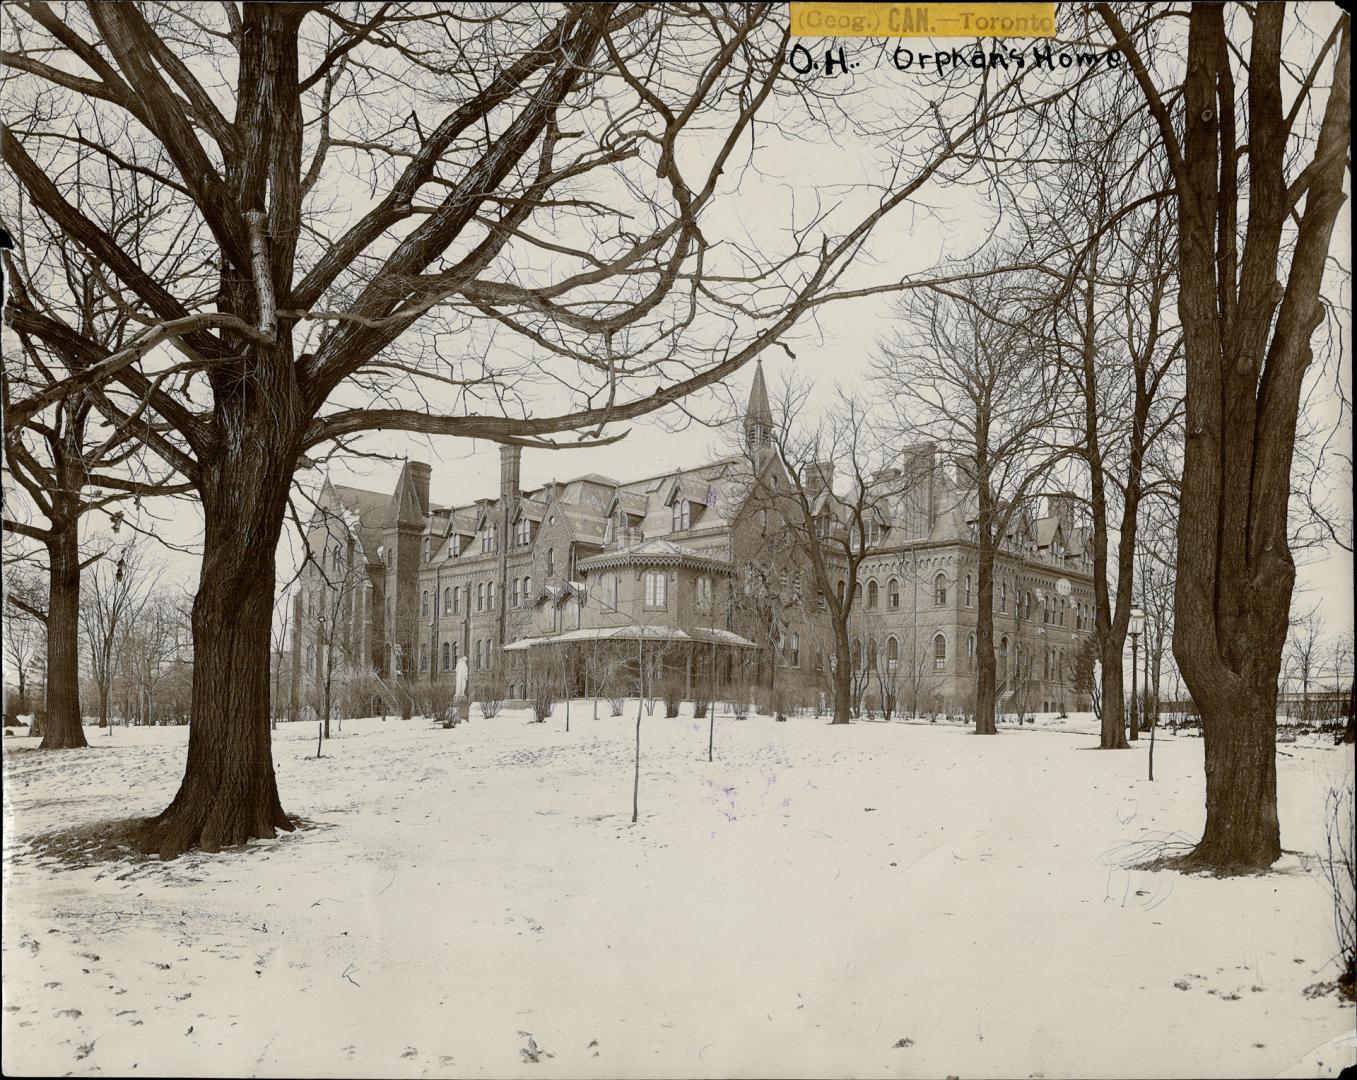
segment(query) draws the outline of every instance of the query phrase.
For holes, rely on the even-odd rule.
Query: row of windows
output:
[[[492,639],[478,639],[473,641],[470,656],[470,665],[477,671],[490,667],[493,645]],[[445,640],[438,651],[434,653],[434,661],[444,673],[455,670],[459,655],[457,643]],[[418,663],[420,672],[427,673],[430,669],[430,646],[426,643],[420,646]]]
[[[1064,662],[1064,650],[1048,646],[1045,651],[1044,676],[1048,681],[1058,678],[1062,673]],[[945,671],[948,658],[948,645],[945,635],[939,633],[934,636],[932,644],[932,666],[935,671]],[[898,639],[889,636],[885,643],[885,661],[886,671],[893,674],[897,671],[900,657]],[[1025,654],[1023,644],[1014,644],[1015,671],[1023,672],[1025,663],[1030,668],[1030,654]],[[866,656],[867,670],[876,671],[878,664],[877,641],[869,638]],[[966,657],[969,670],[975,670],[976,634],[971,632],[966,639]],[[862,671],[864,658],[860,639],[851,641],[851,652],[854,669]],[[1000,639],[998,651],[1002,664],[1006,669],[1009,652],[1009,642],[1006,636]],[[822,667],[822,659],[817,655],[817,671]],[[999,674],[1001,679],[1006,676],[1002,669]]]

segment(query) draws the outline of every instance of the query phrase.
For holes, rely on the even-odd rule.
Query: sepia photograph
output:
[[[0,569],[3,575],[2,1069],[5,1076],[528,1078],[1304,1078],[1357,1076],[1357,680],[1354,676],[1351,12],[1332,2],[495,2],[491,0],[16,0],[0,8]]]

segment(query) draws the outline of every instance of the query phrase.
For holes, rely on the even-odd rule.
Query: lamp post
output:
[[[330,701],[329,639],[326,630],[326,616],[322,613],[318,618],[320,652],[318,656],[318,662],[324,665],[324,670],[320,674],[324,681],[324,704],[323,731],[325,739],[330,737]]]
[[[1132,681],[1130,711],[1130,738],[1134,740],[1138,738],[1137,689],[1138,638],[1143,629],[1144,616],[1142,609],[1133,606],[1130,613],[1128,631],[1131,640],[1132,660]]]

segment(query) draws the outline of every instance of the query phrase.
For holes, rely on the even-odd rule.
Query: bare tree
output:
[[[767,414],[747,421],[743,434],[747,457],[745,508],[739,529],[755,535],[745,548],[760,551],[765,570],[756,570],[752,560],[741,569],[734,591],[764,598],[784,623],[796,615],[810,623],[819,612],[829,626],[833,644],[829,663],[833,724],[847,724],[854,713],[867,677],[852,646],[849,623],[860,593],[859,570],[881,542],[882,528],[891,520],[891,501],[902,490],[902,473],[881,480],[882,448],[868,419],[872,411],[866,400],[840,390],[831,405],[816,418],[808,405],[809,387],[787,380],[771,402]],[[770,571],[775,577],[769,585],[755,589],[756,579]],[[795,583],[804,574],[804,586]]]
[[[1287,642],[1286,649],[1301,690],[1301,701],[1299,718],[1303,724],[1312,723],[1316,717],[1310,695],[1311,685],[1318,675],[1324,636],[1324,621],[1316,607],[1307,613],[1300,614],[1293,620]]]
[[[32,108],[32,123],[0,132],[0,149],[25,200],[14,212],[41,215],[83,251],[105,297],[165,347],[112,351],[69,318],[70,301],[38,288],[13,290],[8,315],[17,330],[64,353],[71,379],[111,378],[152,418],[140,436],[196,487],[206,519],[202,573],[194,604],[194,722],[183,784],[144,842],[168,858],[194,845],[212,849],[293,827],[278,797],[269,744],[268,655],[275,554],[294,471],[318,446],[382,428],[550,447],[553,433],[583,430],[585,442],[607,441],[610,427],[663,407],[728,376],[784,335],[812,306],[845,294],[840,277],[881,219],[931,181],[975,165],[964,149],[992,122],[1029,106],[1014,80],[957,81],[943,108],[892,104],[890,142],[900,156],[863,205],[823,204],[785,231],[787,250],[745,244],[738,213],[726,245],[714,207],[728,200],[776,126],[757,122],[773,114],[792,136],[811,125],[855,123],[783,65],[790,34],[776,6],[526,5],[485,18],[472,10],[280,4],[191,8],[113,3],[69,8],[64,19],[42,3],[14,14],[7,95]],[[89,159],[114,179],[108,197],[86,198],[72,161]],[[111,423],[126,424],[127,411],[105,394],[98,406]],[[511,334],[528,356],[489,338]]]
[[[1174,656],[1202,716],[1205,742],[1206,822],[1202,837],[1182,865],[1228,873],[1269,867],[1281,854],[1276,792],[1276,695],[1296,571],[1288,540],[1288,507],[1298,414],[1313,334],[1324,318],[1320,300],[1333,231],[1343,204],[1350,117],[1350,16],[1335,10],[1312,62],[1297,74],[1291,102],[1284,101],[1282,51],[1290,7],[1270,4],[1228,10],[1238,28],[1227,30],[1227,8],[1205,3],[1191,7],[1182,89],[1166,88],[1147,60],[1153,12],[1128,29],[1107,2],[1095,7],[1130,64],[1157,129],[1176,207],[1180,288],[1177,308],[1185,336],[1186,430],[1177,549]]]
[[[4,621],[3,650],[4,662],[14,673],[16,694],[12,700],[7,693],[4,707],[7,713],[23,714],[30,712],[30,671],[43,653],[43,623],[30,612],[39,605],[38,596],[41,590],[41,584],[36,574],[19,567],[7,566],[4,575]],[[20,607],[19,600],[24,601],[25,606]]]
[[[902,302],[900,316],[908,326],[883,343],[877,378],[891,399],[898,434],[906,440],[925,440],[937,449],[944,467],[955,470],[976,553],[978,603],[975,733],[996,734],[996,668],[994,634],[995,564],[1010,540],[1010,530],[1041,485],[1060,452],[1051,451],[1052,428],[1059,411],[1054,372],[1045,364],[1033,324],[1041,302],[1011,276],[973,279],[952,287],[947,293],[912,293]]]
[[[1140,525],[1138,546],[1136,588],[1139,604],[1144,613],[1145,664],[1143,720],[1147,726],[1157,726],[1160,713],[1160,686],[1163,676],[1163,663],[1173,637],[1174,568],[1176,560],[1174,545],[1176,538],[1172,520],[1167,514],[1151,511]],[[1164,503],[1162,509],[1176,512],[1176,502]]]
[[[120,660],[117,649],[125,628],[136,620],[155,586],[158,576],[134,544],[126,544],[114,561],[112,554],[96,563],[92,572],[88,574],[82,587],[80,622],[89,667],[99,694],[99,726],[104,729],[109,723],[109,705],[114,675]]]
[[[1057,184],[1044,185],[1043,213],[1030,216],[1038,225],[1028,230],[1065,255],[1064,266],[1057,262],[1050,302],[1048,335],[1043,345],[1066,373],[1072,400],[1067,426],[1087,478],[1092,534],[1093,614],[1104,690],[1100,745],[1105,750],[1127,747],[1123,697],[1123,658],[1133,594],[1137,532],[1143,502],[1173,487],[1172,479],[1154,474],[1157,444],[1180,435],[1181,387],[1177,376],[1183,340],[1174,317],[1177,274],[1172,242],[1173,220],[1164,200],[1153,197],[1162,185],[1141,154],[1147,118],[1125,118],[1100,96],[1091,101],[1072,98],[1059,106],[1070,122],[1052,127],[1052,139],[1071,163]]]
[[[161,711],[157,698],[162,684],[171,678],[180,661],[188,638],[189,622],[187,607],[181,596],[159,591],[149,596],[131,618],[124,620],[116,652],[117,676],[123,685],[124,719],[135,717],[140,724],[154,724]]]

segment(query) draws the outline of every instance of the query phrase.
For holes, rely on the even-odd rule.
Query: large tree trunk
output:
[[[78,632],[79,626],[80,562],[78,544],[78,517],[69,515],[69,524],[57,528],[47,544],[49,555],[49,590],[46,626],[47,637],[46,716],[43,725],[41,749],[62,749],[86,747],[79,698]]]
[[[1226,702],[1202,702],[1206,787],[1206,828],[1200,842],[1180,863],[1185,868],[1199,867],[1223,873],[1264,869],[1280,858],[1281,850],[1276,796],[1275,733],[1276,684],[1254,687],[1250,693]]]
[[[205,518],[204,554],[199,588],[192,610],[194,653],[191,726],[185,775],[173,803],[149,824],[146,848],[170,859],[193,846],[211,851],[295,828],[280,804],[271,753],[269,653],[275,577],[275,550],[281,533],[295,450],[273,444],[255,428],[256,438],[244,437],[237,451],[223,455],[201,485]]]
[[[977,592],[978,610],[976,656],[977,668],[975,690],[975,734],[990,735],[997,734],[996,715],[996,670],[994,640],[993,585],[995,557],[994,548],[982,538],[978,559]],[[958,648],[958,662],[961,654]]]

